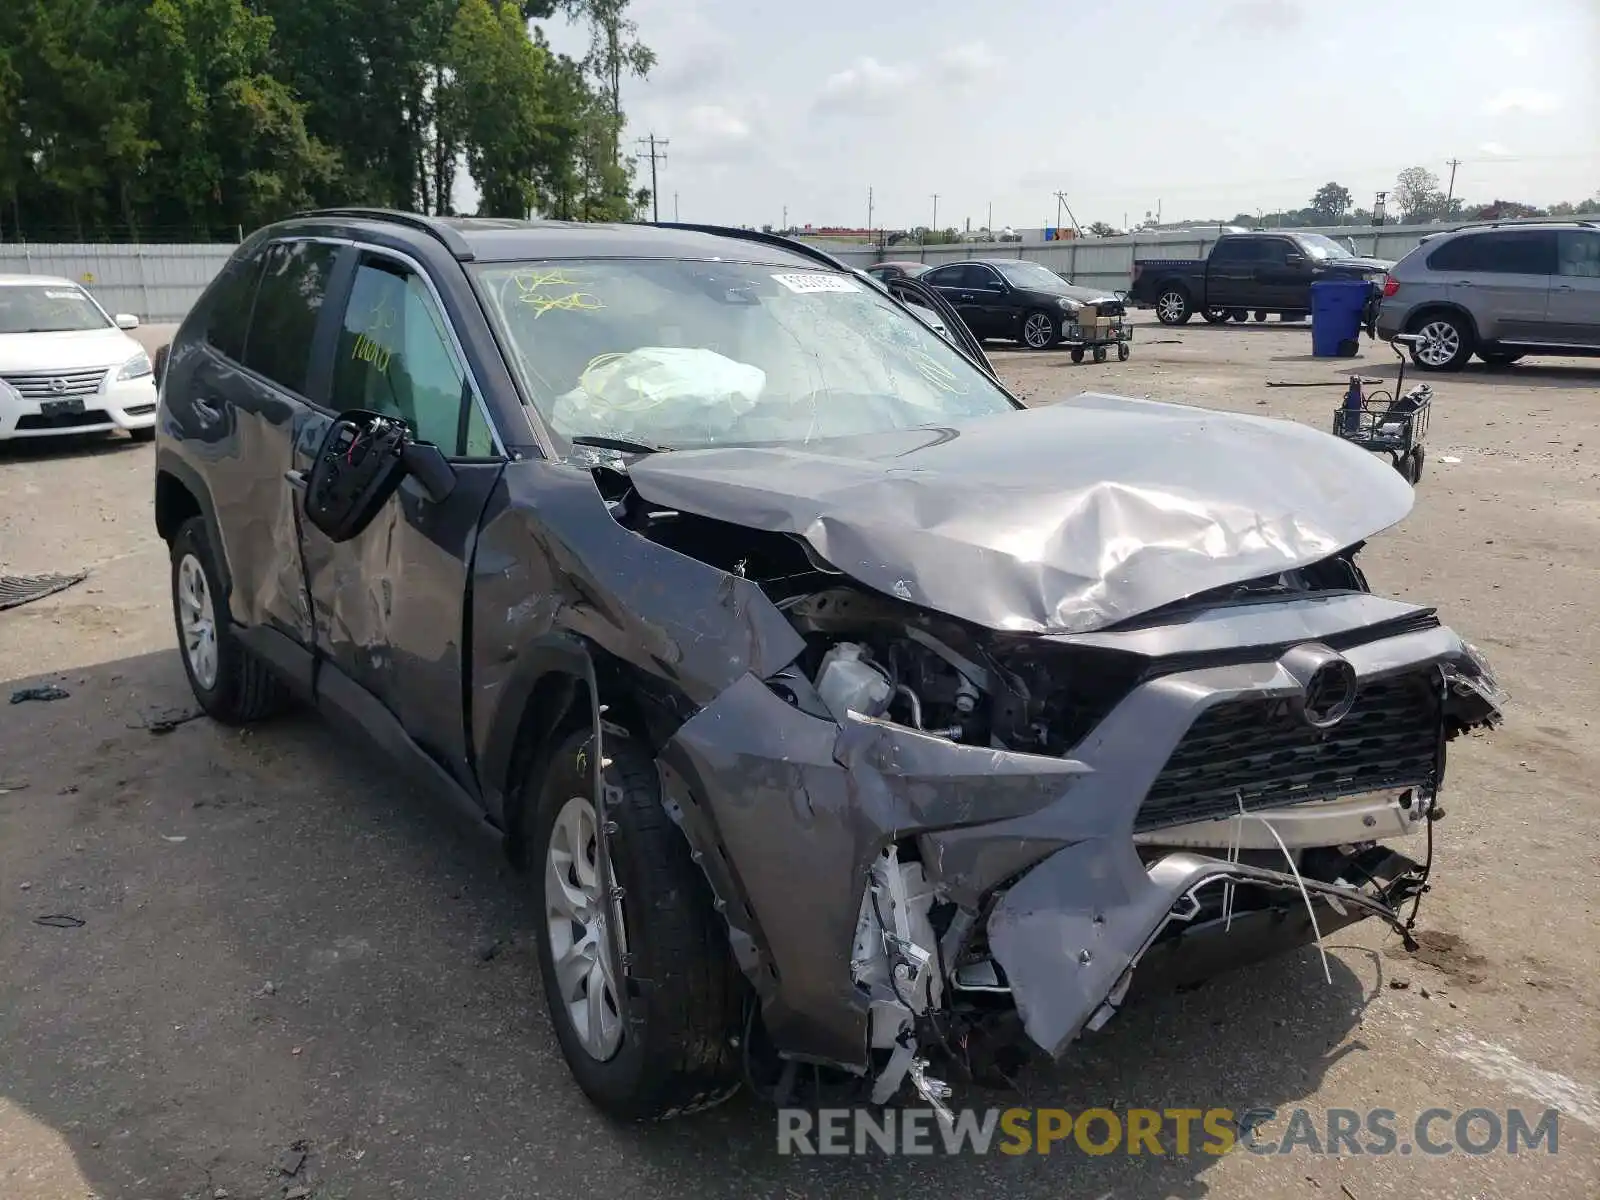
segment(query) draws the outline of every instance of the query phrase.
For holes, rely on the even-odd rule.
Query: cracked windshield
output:
[[[939,336],[860,280],[839,273],[737,263],[666,260],[609,260],[480,268],[476,277],[530,397],[548,423],[564,438],[611,438],[662,448],[814,440],[958,421],[1014,408],[1005,394]]]

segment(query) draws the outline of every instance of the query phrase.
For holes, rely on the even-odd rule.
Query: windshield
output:
[[[94,330],[108,327],[110,323],[98,305],[81,289],[68,284],[20,285],[0,285],[0,334]]]
[[[716,261],[611,260],[482,265],[473,269],[478,287],[525,390],[548,424],[564,438],[606,438],[665,448],[814,440],[949,423],[1017,407],[992,380],[927,327],[867,282],[842,273]]]
[[[1039,263],[1020,260],[1001,264],[994,264],[1009,283],[1016,287],[1049,290],[1059,290],[1066,284],[1065,280]]]
[[[1317,259],[1342,259],[1355,257],[1346,246],[1324,235],[1302,235],[1301,239],[1310,255]]]

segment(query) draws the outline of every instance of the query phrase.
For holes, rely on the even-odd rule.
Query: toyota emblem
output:
[[[1316,669],[1305,688],[1305,697],[1302,713],[1306,722],[1315,728],[1326,729],[1338,724],[1350,711],[1356,699],[1358,684],[1354,669],[1346,660],[1339,658],[1325,662]]]
[[[67,390],[68,384],[64,378],[54,378],[49,381],[48,387],[51,392],[57,394],[62,394]]]

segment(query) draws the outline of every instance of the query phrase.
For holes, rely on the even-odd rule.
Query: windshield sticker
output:
[[[806,272],[790,274],[774,274],[772,278],[791,292],[803,294],[812,293],[857,293],[861,290],[858,285],[843,275],[817,272]]]
[[[536,319],[555,310],[583,312],[604,309],[605,305],[598,297],[580,290],[581,282],[564,269],[522,272],[514,278],[519,293],[518,302],[532,308]],[[559,292],[553,289],[567,289]]]
[[[47,298],[58,300],[75,300],[79,299],[81,294],[75,291],[47,290],[45,294]]]

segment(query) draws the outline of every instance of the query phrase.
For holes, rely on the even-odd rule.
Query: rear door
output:
[[[504,462],[460,345],[437,292],[421,267],[398,253],[360,248],[342,301],[330,349],[330,386],[327,404],[303,429],[295,447],[295,469],[303,482],[335,414],[356,408],[403,418],[417,439],[434,443],[451,458],[457,482],[449,497],[435,503],[408,477],[361,534],[336,544],[302,518],[301,543],[320,659],[318,691],[325,694],[345,681],[325,677],[330,666],[383,705],[415,743],[470,791],[476,788],[467,742],[467,709],[464,699],[468,576],[481,515]]]
[[[1262,260],[1262,244],[1260,239],[1249,237],[1226,237],[1217,241],[1206,262],[1205,273],[1206,281],[1205,304],[1207,308],[1252,307],[1256,299],[1256,268]]]
[[[323,242],[299,239],[270,242],[250,258],[229,264],[207,304],[204,353],[184,355],[165,384],[168,412],[181,434],[184,455],[194,460],[210,488],[221,549],[230,578],[228,605],[233,620],[242,626],[272,628],[309,647],[311,622],[300,565],[293,498],[286,479],[297,429],[319,384],[312,370],[313,346],[324,329],[321,310],[341,247]]]
[[[1549,293],[1545,339],[1553,343],[1600,348],[1600,231],[1580,230],[1557,230],[1557,270]]]
[[[1443,293],[1471,313],[1481,339],[1491,342],[1540,342],[1547,339],[1546,312],[1556,264],[1556,240],[1554,230],[1506,229],[1465,235],[1448,241],[1430,256],[1427,264]]]

